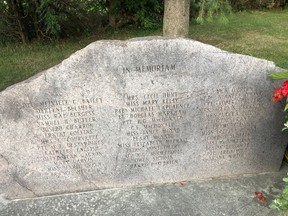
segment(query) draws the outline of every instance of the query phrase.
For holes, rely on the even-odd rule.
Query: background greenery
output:
[[[161,35],[162,31],[163,1],[143,0],[130,1],[122,0],[76,0],[65,0],[61,1],[53,0],[9,0],[0,1],[0,91],[9,86],[57,64],[77,50],[81,49],[93,41],[103,39],[125,39],[144,36]],[[286,1],[258,0],[213,0],[213,4],[208,0],[191,0],[191,21],[189,38],[214,45],[225,50],[267,59],[273,61],[280,67],[288,68],[288,43],[287,36],[288,10]],[[25,15],[21,18],[23,22],[28,20],[25,28],[29,30],[23,40],[17,26],[17,12],[8,7],[8,3],[17,3]],[[125,18],[124,22],[119,17]],[[37,25],[33,23],[36,19]],[[32,5],[36,10],[32,10]],[[37,37],[37,27],[39,35]]]

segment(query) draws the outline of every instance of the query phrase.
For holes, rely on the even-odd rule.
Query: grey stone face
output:
[[[226,52],[211,46],[190,40],[180,39],[146,38],[126,41],[102,41],[96,42],[79,51],[58,65],[28,80],[15,85],[0,93],[0,195],[9,199],[14,199],[116,187],[122,187],[196,179],[275,171],[279,170],[286,145],[287,136],[281,133],[283,118],[280,104],[272,104],[273,83],[266,77],[269,73],[282,70],[271,62],[251,57]]]

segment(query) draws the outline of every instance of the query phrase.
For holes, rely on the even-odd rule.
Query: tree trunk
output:
[[[187,37],[189,32],[189,18],[190,0],[165,0],[164,10],[163,29],[163,36],[168,37]]]
[[[109,24],[112,28],[116,28],[116,20],[115,9],[115,5],[116,1],[114,0],[109,0]]]

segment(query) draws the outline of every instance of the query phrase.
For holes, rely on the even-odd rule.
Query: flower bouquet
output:
[[[275,73],[270,73],[269,77],[274,80],[279,80],[286,79],[283,84],[283,85],[278,88],[275,89],[274,92],[272,99],[273,102],[278,102],[283,100],[284,99],[286,100],[285,103],[284,112],[287,112],[288,109],[288,98],[287,100],[288,93],[288,72],[277,72]],[[280,212],[286,214],[284,213],[288,212],[288,176],[284,178],[283,179],[283,180],[285,184],[284,190],[283,188],[282,194],[275,199],[273,201],[270,205],[271,208],[276,209]],[[286,113],[285,119],[284,122],[284,127],[282,131],[288,129],[288,113]],[[286,148],[286,151],[285,156],[287,162],[288,160],[288,151]]]
[[[277,72],[275,73],[271,73],[269,76],[270,78],[274,80],[278,80],[287,79],[286,81],[284,81],[283,85],[278,88],[277,87],[274,91],[274,94],[272,98],[272,101],[276,103],[277,102],[281,101],[284,99],[286,100],[285,105],[284,112],[288,112],[287,111],[288,109],[288,98],[287,100],[288,93],[288,72]],[[287,130],[288,128],[288,113],[286,113],[285,119],[284,122],[284,128],[281,130]]]

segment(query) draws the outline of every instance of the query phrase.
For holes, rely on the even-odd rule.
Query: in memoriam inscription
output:
[[[273,85],[266,77],[269,72],[282,70],[272,63],[264,60],[225,52],[214,47],[190,40],[178,39],[149,38],[129,41],[98,41],[81,50],[60,64],[22,83],[15,85],[0,93],[0,129],[1,133],[0,172],[0,195],[12,199],[97,189],[102,188],[152,184],[203,178],[275,171],[279,169],[286,144],[285,137],[281,132],[281,108],[269,103]]]

